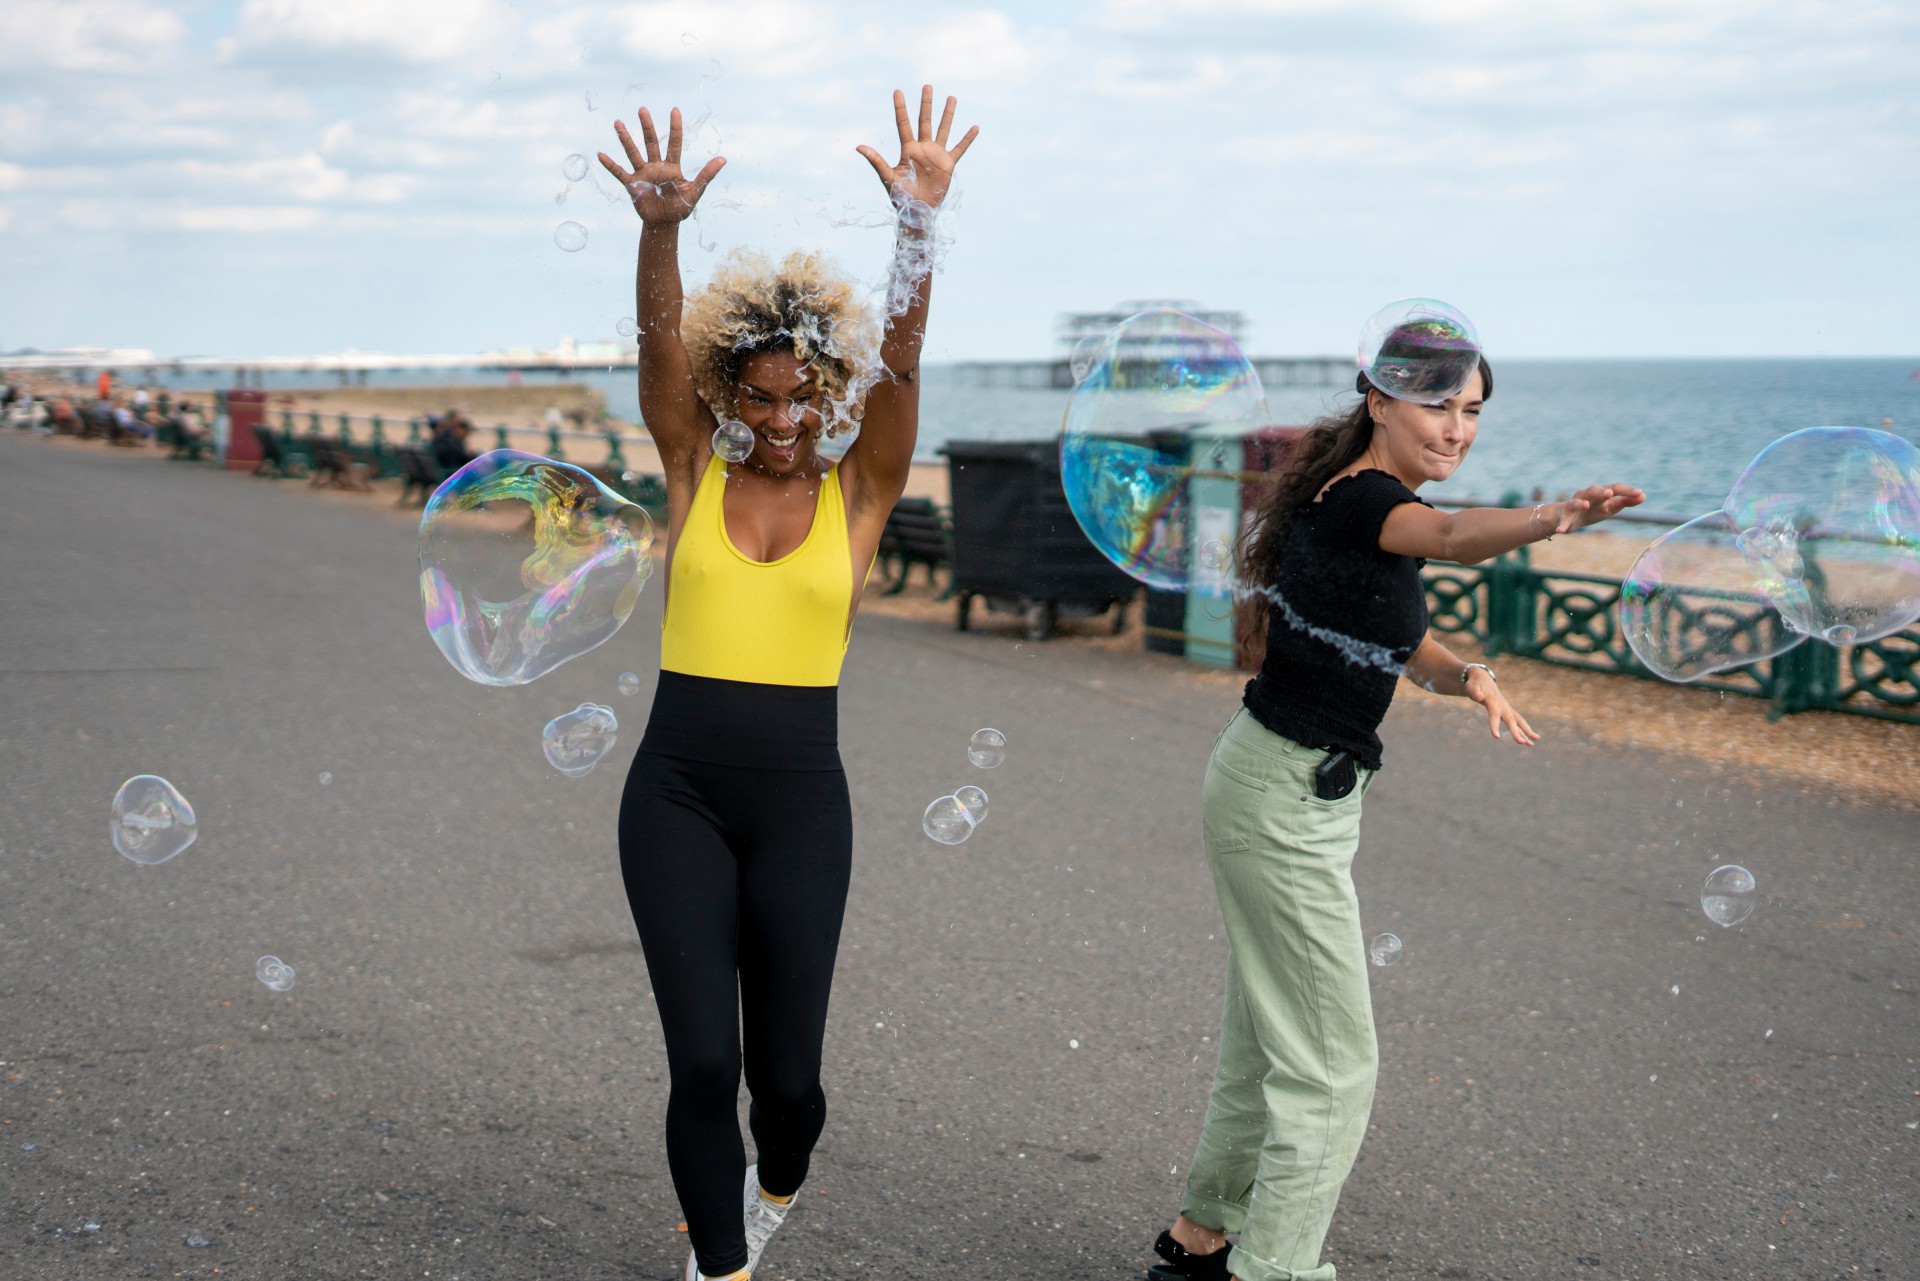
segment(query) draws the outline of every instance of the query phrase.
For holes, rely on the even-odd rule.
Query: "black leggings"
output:
[[[666,1116],[667,1157],[701,1272],[718,1277],[747,1265],[741,1204],[746,1160],[735,1112],[743,1058],[761,1186],[774,1195],[791,1195],[803,1182],[826,1115],[819,1070],[829,994],[851,868],[852,825],[847,787],[836,749],[833,688],[759,686],[663,673],[648,728],[625,785],[618,824],[623,878],[646,958],[667,1048],[671,1087]]]

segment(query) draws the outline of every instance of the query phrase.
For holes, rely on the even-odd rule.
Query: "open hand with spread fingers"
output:
[[[957,105],[955,97],[947,97],[937,130],[932,117],[933,89],[923,85],[916,128],[908,113],[905,95],[896,89],[893,97],[901,154],[898,162],[890,166],[878,150],[864,144],[856,149],[872,165],[897,208],[913,200],[937,208],[944,199],[951,184],[954,168],[979,133],[978,126],[970,127],[957,144],[947,147]]]
[[[1631,486],[1616,484],[1587,487],[1556,505],[1560,510],[1553,532],[1561,535],[1616,515],[1626,508],[1644,503],[1645,492]]]
[[[684,176],[681,166],[683,135],[682,115],[678,107],[671,110],[667,145],[663,155],[651,112],[642,107],[638,115],[645,147],[644,158],[624,124],[616,120],[615,129],[632,170],[624,169],[604,152],[598,154],[599,161],[628,191],[638,214],[646,224],[673,224],[690,216],[705,190],[726,163],[725,157],[713,156],[690,181]]]

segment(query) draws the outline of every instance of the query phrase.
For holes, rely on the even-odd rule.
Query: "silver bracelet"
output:
[[[1490,667],[1481,663],[1468,663],[1463,666],[1461,677],[1461,683],[1464,689],[1468,682],[1470,672],[1476,668],[1487,673],[1488,677],[1497,685],[1497,677]]]

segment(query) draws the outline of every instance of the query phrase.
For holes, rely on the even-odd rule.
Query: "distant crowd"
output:
[[[102,440],[114,445],[139,446],[161,438],[201,444],[211,443],[211,412],[204,402],[175,397],[168,391],[137,387],[129,392],[116,391],[110,374],[102,373],[90,391],[66,382],[37,383],[13,376],[0,383],[0,421],[11,427]]]

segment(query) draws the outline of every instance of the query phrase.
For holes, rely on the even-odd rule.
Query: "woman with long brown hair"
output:
[[[1432,403],[1396,398],[1359,375],[1359,404],[1319,421],[1305,434],[1243,541],[1241,583],[1266,611],[1266,659],[1210,757],[1203,793],[1204,838],[1231,948],[1219,1056],[1203,1132],[1193,1155],[1179,1217],[1157,1242],[1156,1281],[1331,1281],[1336,1270],[1319,1256],[1338,1196],[1365,1134],[1378,1064],[1365,950],[1351,868],[1359,837],[1362,798],[1382,764],[1378,731],[1400,679],[1482,705],[1491,735],[1531,747],[1540,737],[1501,693],[1490,666],[1462,661],[1430,635],[1420,569],[1428,558],[1472,564],[1615,515],[1645,497],[1630,485],[1596,486],[1529,509],[1475,508],[1442,515],[1416,496],[1421,485],[1453,475],[1471,448],[1494,375],[1483,356],[1462,389]]]

